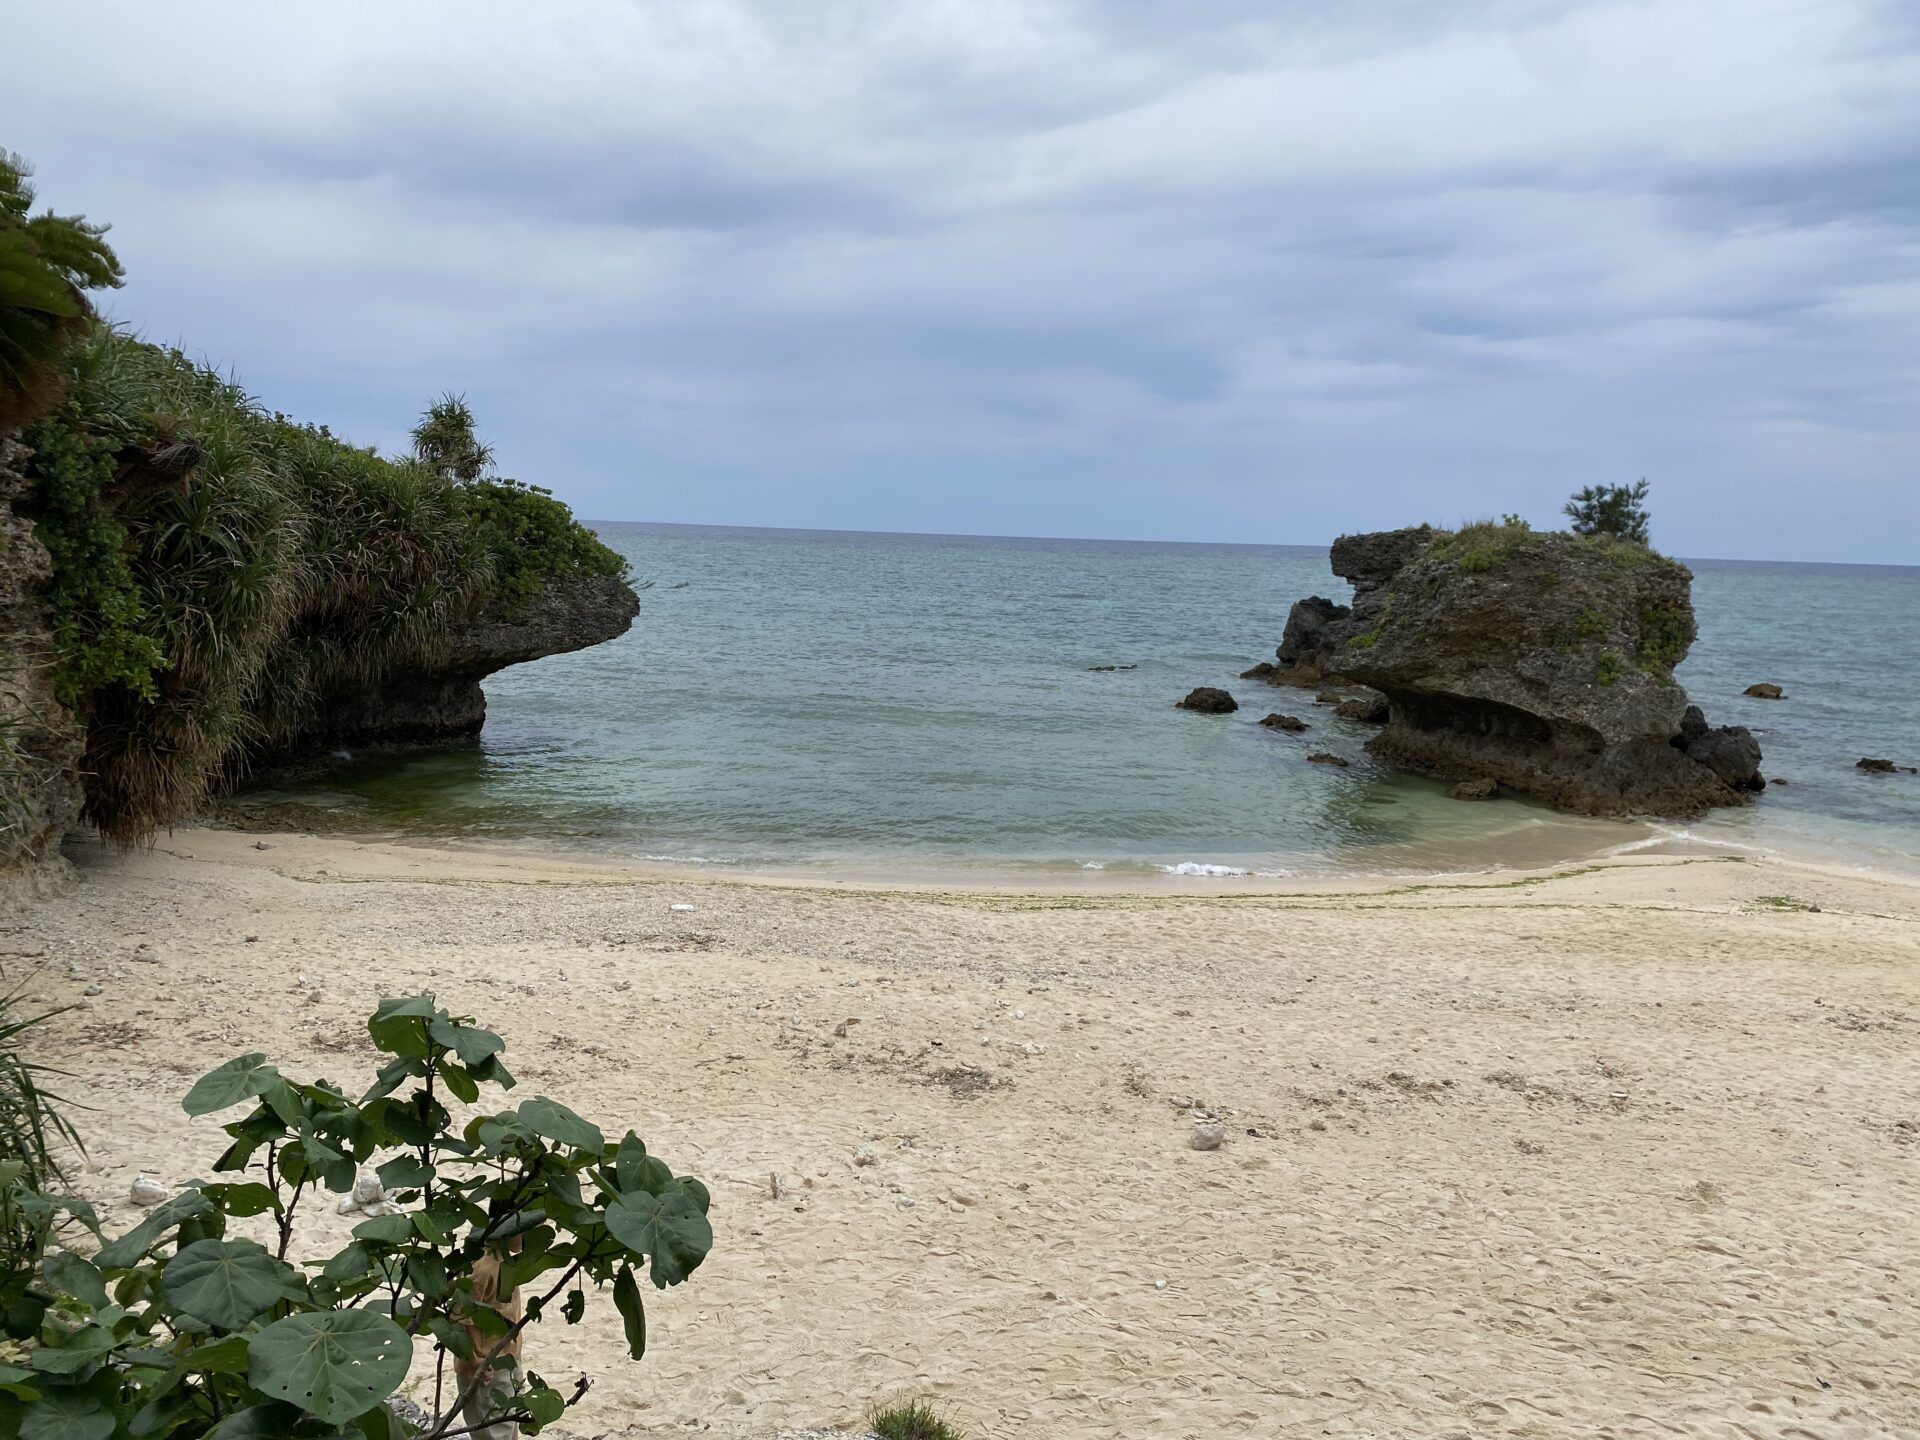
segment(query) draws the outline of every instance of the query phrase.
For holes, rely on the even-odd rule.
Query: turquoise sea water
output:
[[[1237,672],[1272,654],[1290,604],[1304,594],[1347,595],[1318,547],[1097,542],[608,524],[600,531],[653,586],[631,633],[606,646],[513,668],[488,681],[490,720],[479,748],[362,758],[301,799],[339,806],[353,823],[378,832],[541,843],[672,863],[913,873],[1014,869],[1108,874],[1450,869],[1557,861],[1682,830],[1562,818],[1523,801],[1449,802],[1440,784],[1371,766],[1360,749],[1371,729],[1337,720],[1306,693],[1237,680]],[[1855,771],[1862,754],[1920,764],[1920,568],[1693,561],[1701,636],[1680,677],[1713,722],[1752,725],[1767,753],[1766,772],[1789,777],[1752,807],[1684,827],[1697,838],[1920,870],[1920,782]],[[1244,706],[1230,718],[1182,713],[1173,702],[1197,684],[1225,684]],[[1311,721],[1306,736],[1275,735],[1255,723],[1274,708]],[[1758,679],[1782,683],[1791,698],[1777,704],[1740,697]],[[1348,771],[1306,762],[1314,748],[1354,758]]]

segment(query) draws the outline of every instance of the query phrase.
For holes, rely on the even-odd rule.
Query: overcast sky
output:
[[[36,162],[44,201],[109,221],[130,281],[108,304],[116,318],[227,366],[267,403],[391,449],[435,391],[465,391],[508,472],[549,486],[590,518],[1318,544],[1345,530],[1517,511],[1545,524],[1581,483],[1651,479],[1657,544],[1684,555],[1920,562],[1920,4],[1912,0],[1256,0],[802,3],[187,3],[25,0],[7,8],[0,141]]]

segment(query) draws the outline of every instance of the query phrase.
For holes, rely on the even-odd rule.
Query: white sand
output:
[[[624,1363],[610,1302],[576,1329],[543,1324],[529,1349],[548,1376],[599,1376],[574,1430],[760,1438],[787,1427],[852,1425],[875,1399],[922,1393],[977,1436],[1920,1436],[1920,885],[1783,864],[1637,858],[1566,876],[1266,895],[975,895],[743,885],[344,841],[184,831],[149,855],[84,854],[81,886],[0,929],[9,976],[46,947],[41,993],[64,1002],[103,987],[43,1048],[71,1070],[94,1160],[82,1188],[127,1224],[126,1184],[143,1169],[178,1183],[203,1172],[223,1138],[176,1107],[191,1078],[234,1053],[262,1047],[294,1072],[357,1080],[369,1069],[362,1021],[377,997],[428,989],[506,1034],[522,1091],[552,1093],[616,1131],[627,1125],[715,1190],[716,1253],[688,1286],[651,1298],[651,1355]],[[1173,1096],[1225,1110],[1225,1147],[1199,1154]],[[1818,914],[1757,905],[1768,894],[1818,903]]]

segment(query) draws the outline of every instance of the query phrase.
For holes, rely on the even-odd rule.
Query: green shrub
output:
[[[1603,650],[1596,660],[1595,683],[1600,686],[1610,686],[1614,684],[1624,669],[1623,663],[1618,655],[1609,650]]]
[[[883,1440],[962,1440],[960,1433],[937,1416],[926,1402],[916,1401],[891,1405],[875,1410],[869,1421],[872,1432]]]
[[[493,593],[509,611],[531,599],[551,578],[588,575],[626,576],[627,562],[571,516],[571,511],[544,488],[505,478],[488,478],[464,485],[456,493],[455,502],[487,558]]]
[[[1587,486],[1575,494],[1563,508],[1574,534],[1589,537],[1606,536],[1644,546],[1649,543],[1649,517],[1644,503],[1650,490],[1649,482],[1643,479],[1632,485]]]
[[[145,699],[155,696],[155,674],[167,663],[159,642],[144,630],[148,612],[126,557],[127,531],[106,506],[103,494],[114,478],[114,448],[109,441],[74,427],[71,419],[54,418],[37,423],[21,437],[32,453],[24,472],[33,488],[18,508],[35,523],[36,534],[52,558],[53,576],[46,598],[56,642],[52,676],[56,697],[69,708],[82,709],[84,697],[103,686],[119,684]]]
[[[49,1249],[38,1269],[6,1275],[8,1363],[0,1363],[0,1434],[64,1440],[135,1436],[169,1440],[258,1440],[281,1437],[445,1438],[491,1424],[518,1424],[535,1434],[586,1392],[585,1380],[565,1394],[513,1358],[521,1332],[554,1312],[571,1325],[584,1316],[587,1288],[611,1289],[633,1359],[645,1353],[645,1319],[638,1278],[643,1269],[657,1289],[685,1282],[711,1249],[707,1188],[673,1173],[630,1132],[616,1143],[562,1104],[540,1097],[456,1127],[446,1102],[476,1103],[484,1086],[511,1086],[499,1037],[421,997],[382,1002],[367,1029],[386,1061],[359,1100],[326,1081],[292,1082],[257,1053],[232,1059],[190,1088],[182,1107],[195,1116],[246,1105],[208,1182],[197,1182],[90,1255]],[[297,1212],[327,1191],[356,1196],[363,1207],[349,1243],[327,1259],[290,1264]],[[434,1379],[424,1427],[410,1432],[384,1404],[405,1381],[419,1348]],[[6,1185],[7,1204],[49,1205],[16,1175]],[[362,1163],[375,1163],[385,1199],[373,1200],[355,1185]],[[249,1220],[267,1243],[229,1236],[231,1222]],[[525,1290],[520,1319],[493,1302]]]
[[[1642,608],[1638,616],[1641,630],[1638,646],[1638,656],[1642,669],[1659,676],[1670,676],[1674,668],[1683,660],[1697,633],[1695,621],[1690,611],[1683,607],[1649,605]]]

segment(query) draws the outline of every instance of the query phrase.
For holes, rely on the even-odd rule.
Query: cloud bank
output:
[[[391,449],[434,391],[465,390],[510,472],[545,483],[592,518],[1313,543],[1354,528],[1517,511],[1545,524],[1579,484],[1650,478],[1658,544],[1685,555],[1920,562],[1920,13],[1898,0],[1481,0],[1477,3],[890,3],[152,5],[39,5],[10,19],[0,141],[35,160],[46,200],[108,220],[132,280],[111,306],[128,323],[221,361],[268,402]]]

